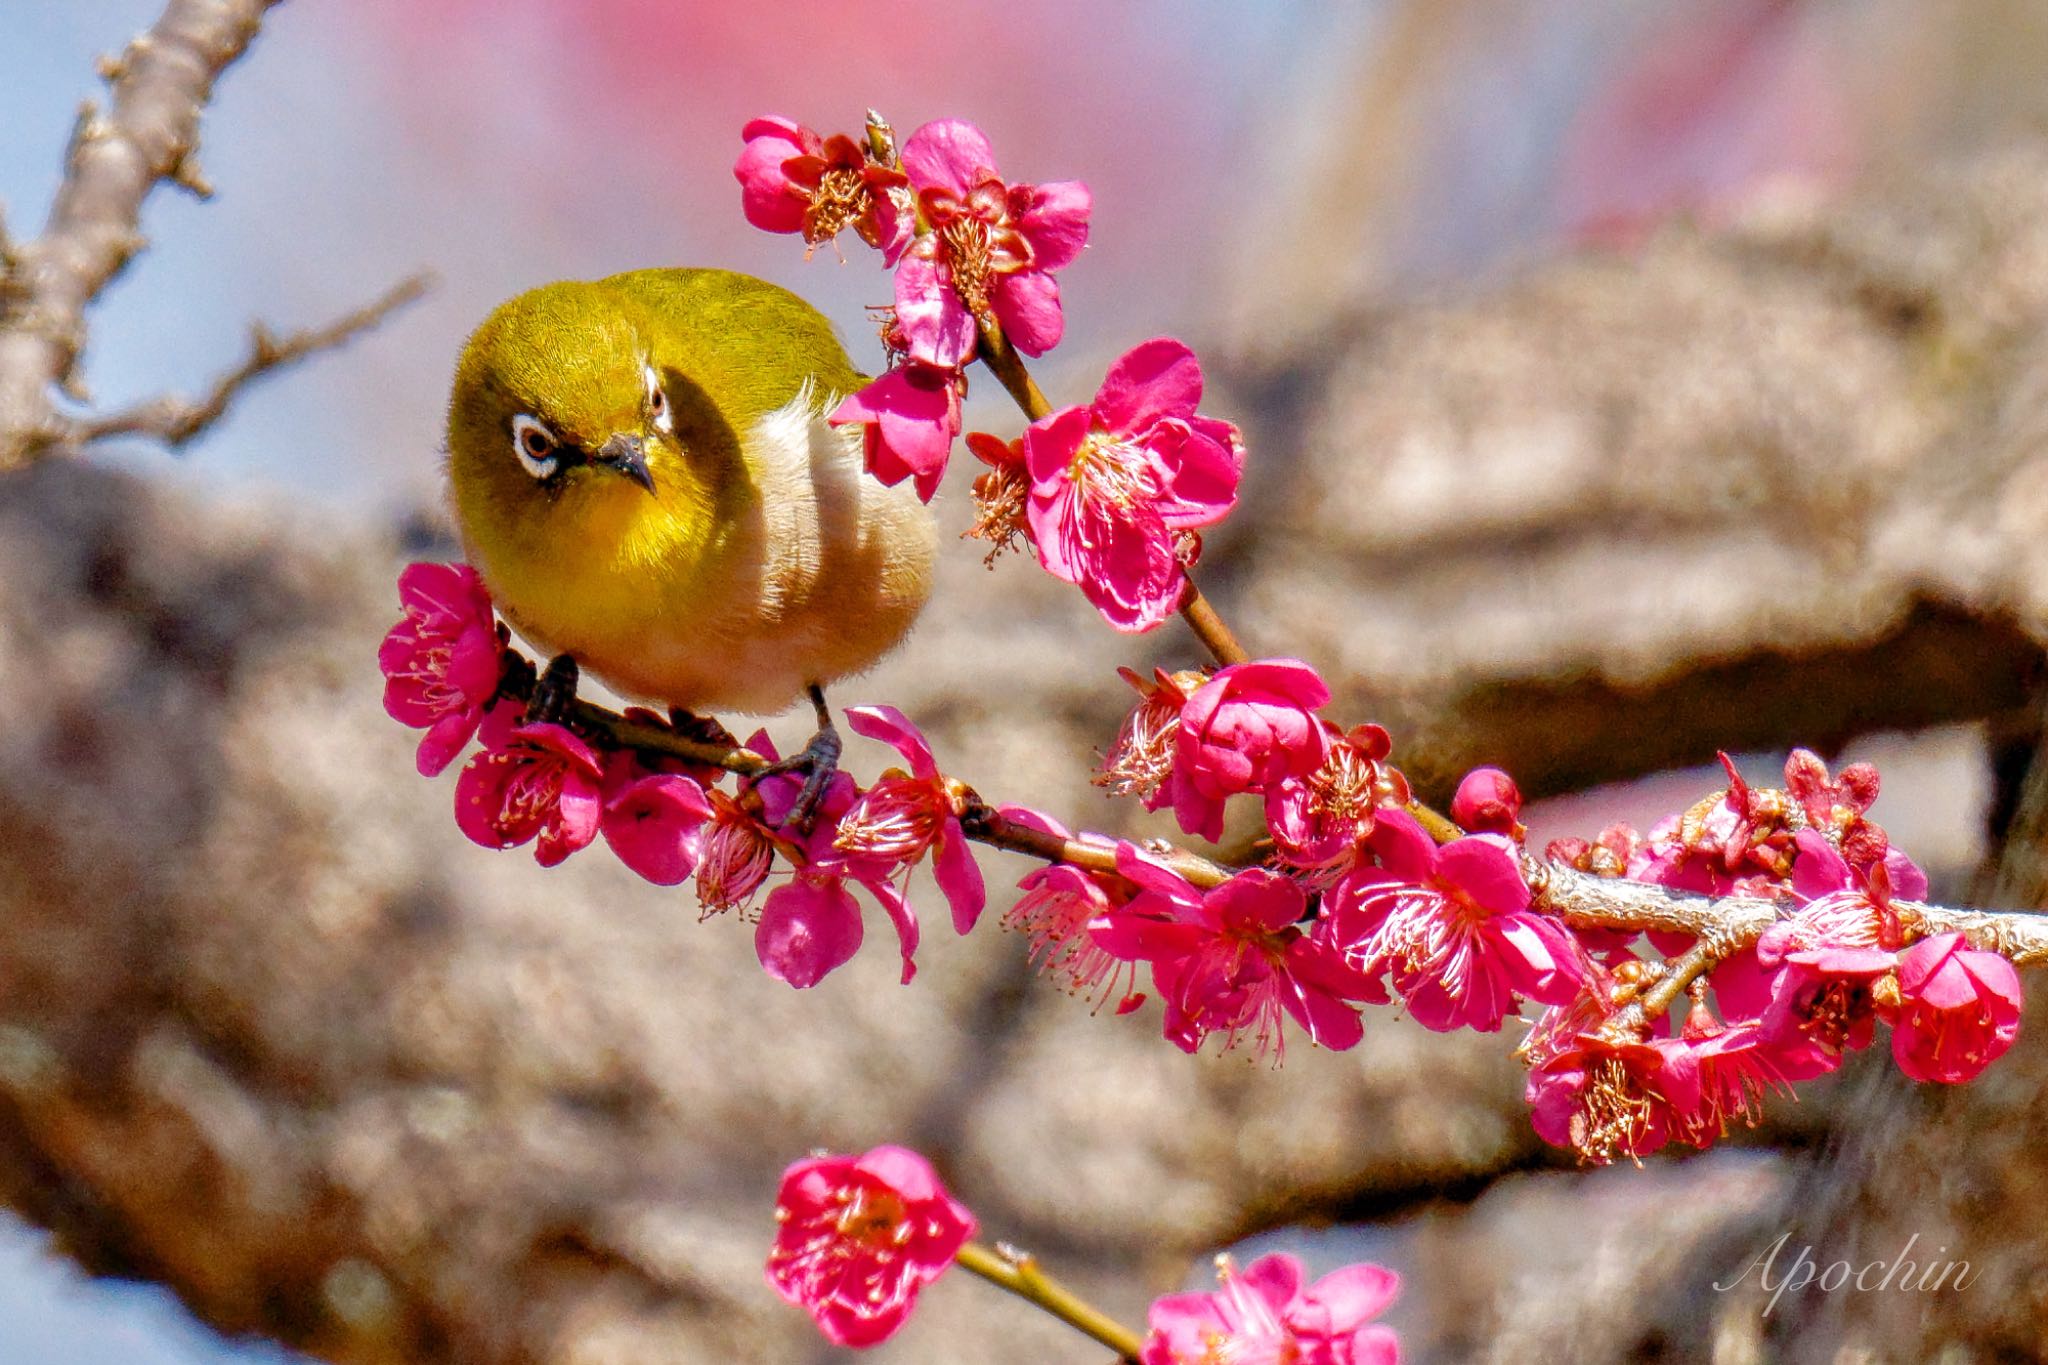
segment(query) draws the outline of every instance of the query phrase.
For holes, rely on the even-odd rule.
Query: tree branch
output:
[[[374,301],[320,327],[299,330],[278,338],[260,322],[252,328],[249,350],[243,362],[218,378],[203,397],[196,400],[165,394],[112,413],[78,418],[52,417],[55,443],[74,447],[117,436],[143,436],[177,449],[217,423],[243,388],[273,372],[318,352],[335,349],[380,324],[390,314],[422,297],[431,284],[431,276],[422,272],[400,282]]]
[[[13,249],[9,296],[0,312],[0,468],[20,465],[66,437],[51,395],[56,385],[78,394],[77,365],[85,343],[85,310],[140,250],[139,212],[151,189],[167,178],[203,190],[195,164],[200,117],[220,73],[246,50],[274,0],[171,0],[155,25],[102,69],[111,87],[111,103],[104,112],[91,100],[82,105],[71,141],[64,177],[42,235]]]

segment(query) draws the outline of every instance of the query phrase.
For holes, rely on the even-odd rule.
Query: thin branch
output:
[[[112,97],[105,112],[91,101],[82,106],[71,140],[64,176],[42,235],[15,248],[10,295],[0,317],[0,469],[20,464],[65,438],[64,425],[53,403],[53,388],[77,389],[77,364],[85,343],[85,309],[142,248],[138,213],[153,187],[169,178],[200,186],[195,160],[200,118],[219,74],[246,50],[274,0],[171,0],[154,26],[103,67]]]
[[[400,282],[376,300],[321,327],[304,329],[279,337],[259,322],[253,329],[248,354],[240,364],[217,379],[204,396],[195,400],[166,394],[112,413],[87,418],[56,418],[57,443],[73,447],[117,436],[144,436],[175,449],[195,438],[218,421],[243,389],[264,376],[314,354],[339,347],[385,320],[390,314],[422,298],[432,283],[431,275],[420,273]]]
[[[1031,1256],[1006,1247],[992,1248],[968,1241],[955,1256],[957,1265],[1021,1298],[1119,1353],[1119,1361],[1135,1362],[1144,1345],[1140,1335],[1102,1312],[1044,1273]]]
[[[1189,575],[1186,580],[1186,591],[1178,610],[1193,632],[1219,664],[1227,666],[1247,662],[1250,656]]]
[[[1039,388],[1013,345],[998,325],[990,321],[981,324],[978,354],[986,367],[1003,385],[1029,421],[1035,422],[1053,413],[1052,405]]]

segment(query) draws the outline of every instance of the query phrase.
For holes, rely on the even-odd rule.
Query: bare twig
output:
[[[85,341],[84,310],[140,249],[139,211],[150,191],[166,178],[201,188],[195,159],[200,117],[220,73],[245,51],[274,0],[170,0],[155,26],[102,66],[112,97],[105,112],[88,100],[75,124],[64,176],[42,235],[15,248],[10,292],[0,313],[0,469],[23,463],[65,437],[65,425],[53,403],[53,387],[77,392],[77,366]]]
[[[299,330],[278,338],[260,323],[253,327],[248,354],[242,362],[219,378],[199,400],[163,395],[115,412],[91,417],[55,418],[55,443],[74,446],[118,436],[144,436],[176,449],[218,422],[243,388],[272,372],[318,352],[334,349],[381,323],[389,314],[421,298],[431,284],[431,277],[422,273],[400,282],[376,300],[321,327]]]

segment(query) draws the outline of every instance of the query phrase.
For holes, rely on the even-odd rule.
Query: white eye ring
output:
[[[553,475],[559,464],[559,441],[545,423],[528,414],[518,414],[512,420],[511,427],[513,451],[523,467],[535,480],[543,480]]]
[[[672,433],[674,422],[673,412],[655,369],[649,364],[644,370],[648,407],[654,428],[665,433]]]

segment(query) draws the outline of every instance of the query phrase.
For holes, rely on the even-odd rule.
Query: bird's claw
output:
[[[805,783],[783,822],[785,827],[793,826],[806,835],[810,833],[830,781],[838,771],[843,745],[836,728],[828,721],[814,734],[804,750],[771,765],[763,771],[764,776],[801,772],[805,774]]]
[[[762,776],[802,772],[806,775],[803,787],[783,822],[785,827],[792,825],[807,836],[813,829],[818,811],[831,780],[838,771],[843,747],[841,738],[833,723],[821,689],[814,685],[808,690],[815,712],[818,728],[804,750],[772,764],[762,772]]]
[[[536,680],[530,695],[524,718],[526,724],[563,724],[576,698],[580,675],[577,663],[570,654],[555,655]]]

